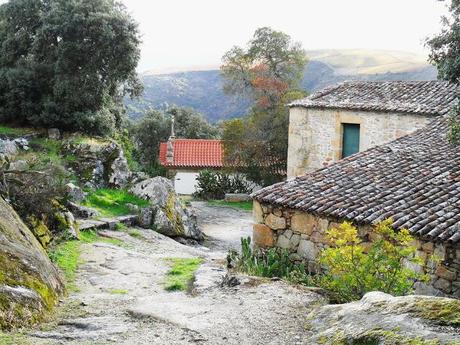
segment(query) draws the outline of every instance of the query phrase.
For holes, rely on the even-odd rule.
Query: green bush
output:
[[[375,231],[379,238],[372,243],[369,247],[364,245],[358,235],[358,230],[350,222],[344,222],[338,228],[330,229],[327,233],[327,239],[331,242],[331,247],[325,249],[321,252],[319,260],[324,269],[324,273],[315,277],[316,284],[330,292],[332,299],[337,302],[347,302],[360,299],[366,293],[372,291],[380,291],[399,296],[412,292],[414,283],[418,280],[427,280],[426,276],[415,272],[404,264],[406,263],[421,264],[421,260],[415,256],[416,248],[410,244],[414,240],[406,229],[395,231],[392,226],[392,220],[385,220],[376,225]]]
[[[252,190],[249,183],[244,179],[242,175],[232,175],[222,172],[207,170],[202,170],[197,177],[197,192],[194,193],[194,197],[207,200],[223,199],[227,193],[250,193]]]
[[[289,256],[289,251],[277,248],[273,248],[266,250],[253,250],[251,244],[251,238],[241,238],[241,245],[242,249],[241,254],[235,251],[230,252],[227,259],[230,265],[239,271],[246,273],[250,275],[272,278],[275,277],[297,282],[309,282],[310,279],[303,265],[293,263]]]

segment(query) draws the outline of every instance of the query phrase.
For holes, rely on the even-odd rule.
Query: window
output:
[[[360,136],[360,124],[346,124],[342,124],[343,128],[342,149],[342,159],[358,152],[359,152]]]

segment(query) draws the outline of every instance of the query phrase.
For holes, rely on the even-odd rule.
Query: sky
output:
[[[441,15],[447,13],[445,1],[429,0],[230,0],[121,0],[139,24],[143,42],[139,71],[166,71],[219,65],[223,54],[234,45],[244,46],[258,27],[267,26],[287,33],[296,41],[301,42],[305,50],[326,49],[377,49],[406,51],[427,55],[427,50],[424,46],[425,38],[439,32],[441,27],[440,21]]]

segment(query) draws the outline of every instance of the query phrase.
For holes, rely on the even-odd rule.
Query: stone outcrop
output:
[[[460,301],[451,299],[423,296],[415,296],[395,297],[379,292],[372,292],[365,295],[360,301],[339,305],[327,305],[318,307],[311,312],[307,319],[305,327],[311,333],[310,344],[317,344],[332,345],[339,344],[417,344],[421,345],[442,344],[458,344],[459,338],[458,332],[460,305]]]
[[[53,265],[41,245],[15,212],[4,200],[0,197],[0,329],[8,329],[27,325],[38,321],[44,313],[53,307],[64,288],[63,281],[58,271]]]
[[[77,174],[80,180],[86,187],[95,188],[109,187],[122,188],[126,187],[130,181],[132,175],[122,149],[115,141],[99,139],[89,140],[81,142],[71,140],[63,145],[63,154],[75,157],[74,162],[70,164],[71,169]]]
[[[201,240],[203,236],[196,222],[196,216],[189,210],[182,206],[175,192],[171,181],[163,177],[156,177],[145,180],[134,185],[130,190],[130,192],[145,200],[149,201],[151,205],[150,207],[141,211],[139,218],[140,225],[146,228],[151,228],[165,235],[173,237],[183,237]]]

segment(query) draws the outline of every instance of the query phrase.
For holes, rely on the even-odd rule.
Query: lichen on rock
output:
[[[4,200],[0,197],[0,329],[8,329],[25,326],[34,323],[42,318],[44,314],[56,304],[59,296],[64,290],[63,280],[59,272],[53,265],[39,242],[15,212]]]

